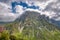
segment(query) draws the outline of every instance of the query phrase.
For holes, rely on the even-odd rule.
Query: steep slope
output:
[[[50,20],[48,16],[46,17],[45,15],[41,15],[40,13],[32,11],[26,11],[26,12],[22,14],[19,18],[18,18],[15,20],[24,24],[25,22],[29,22],[29,20],[32,24],[32,22],[36,22],[36,20],[38,24],[36,25],[44,26],[49,27],[47,26],[53,25],[50,27],[55,26],[54,28],[59,28],[57,26],[52,24],[48,22]]]
[[[19,17],[16,21],[20,22],[19,23],[19,27],[17,28],[21,28],[19,29],[21,33],[22,31],[22,34],[25,36],[23,37],[27,36],[29,37],[26,37],[31,40],[60,40],[60,31],[58,27],[46,21],[50,19],[44,15],[39,15],[41,14],[33,11],[26,11],[24,14]],[[30,38],[31,38],[32,39],[30,39]]]

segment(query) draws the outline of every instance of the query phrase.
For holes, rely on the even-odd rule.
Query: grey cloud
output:
[[[0,3],[0,22],[7,22],[14,21],[16,19],[16,15],[13,14],[9,8],[10,6],[7,5],[1,2]]]
[[[56,15],[58,16],[54,16],[53,19],[56,19],[60,17],[60,7],[59,9],[60,5],[60,0],[55,1],[57,2],[53,2],[49,3],[43,11],[52,12],[56,13],[54,14]],[[52,14],[52,16],[53,16],[53,15]],[[59,18],[59,20],[60,20],[60,19]]]
[[[54,12],[56,14],[53,14],[58,16],[54,16],[52,15],[54,19],[56,19],[60,17],[60,0],[57,0],[55,3],[54,0],[52,1],[54,2],[50,2],[48,5],[44,6],[44,10],[43,8],[42,12],[46,11],[49,12]],[[11,4],[11,2],[16,1],[21,1],[25,2],[27,1],[26,0],[0,0],[0,2],[6,3],[7,4]],[[47,4],[45,3],[51,0],[27,0],[28,1],[29,1],[33,2],[31,1],[37,2],[44,3]],[[9,19],[8,17],[7,20]],[[45,4],[43,4],[43,5],[44,5]],[[59,5],[58,6],[58,4],[59,4]],[[13,16],[13,18],[14,18],[14,17]],[[1,19],[1,18],[0,17],[0,19]],[[11,19],[12,19],[12,18],[11,17]]]
[[[9,22],[14,21],[14,17],[8,16],[7,17],[3,16],[4,17],[0,17],[0,22]]]
[[[4,2],[5,3],[9,1],[10,0],[0,0],[0,2]]]
[[[45,2],[49,0],[0,0],[0,2],[3,2],[7,4],[11,4],[11,2],[15,1],[19,2],[20,1],[26,2],[27,1],[31,1],[32,3],[32,1],[36,2],[37,1],[41,2]]]
[[[35,0],[41,2],[45,2],[49,0]]]

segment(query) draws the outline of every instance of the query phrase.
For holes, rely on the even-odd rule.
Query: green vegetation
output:
[[[7,32],[7,30],[2,32],[1,34],[0,32],[0,40],[60,40],[60,31],[58,30],[53,31],[49,31],[43,28],[40,30],[34,30],[34,32],[31,30],[27,31],[29,30],[23,30],[26,31],[21,33],[17,32],[10,34],[8,30]]]
[[[13,23],[8,24],[4,25],[6,29],[6,30],[0,33],[0,40],[60,40],[60,30],[56,27],[58,26],[53,25],[46,21],[44,17],[40,16],[42,17],[38,17],[36,13],[36,16],[35,13],[33,14],[28,14],[27,18],[26,16],[24,20],[15,22]],[[38,13],[38,15],[39,15],[39,14]]]

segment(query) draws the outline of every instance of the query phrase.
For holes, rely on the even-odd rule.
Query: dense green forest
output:
[[[60,31],[58,27],[46,21],[45,16],[43,17],[43,16],[40,16],[40,15],[35,13],[34,14],[30,14],[30,12],[28,13],[28,16],[25,14],[24,17],[18,20],[19,20],[12,23],[6,24],[4,26],[6,30],[4,30],[3,32],[0,33],[0,40],[60,40]],[[37,16],[37,15],[39,15]],[[27,17],[26,16],[27,16]],[[24,19],[24,20],[23,20]]]

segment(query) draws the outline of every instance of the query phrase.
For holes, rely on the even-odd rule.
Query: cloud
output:
[[[0,0],[0,2],[5,3],[5,5],[4,4],[0,4],[0,5],[2,5],[2,8],[0,7],[0,10],[1,10],[0,16],[3,13],[5,15],[9,18],[9,17],[11,17],[11,16],[8,17],[7,15],[12,15],[13,17],[12,17],[15,20],[19,15],[22,14],[24,11],[26,11],[26,10],[32,10],[33,11],[34,10],[34,11],[40,12],[41,14],[45,14],[46,16],[49,16],[51,18],[57,21],[60,21],[60,0],[7,0],[6,2],[5,0]],[[10,10],[11,9],[11,2],[14,2],[17,1],[19,3],[19,1],[22,1],[28,4],[28,6],[32,6],[33,4],[34,6],[38,6],[40,10],[35,10],[30,8],[23,7],[21,5],[16,5],[16,7],[15,8],[17,13],[14,14],[14,13],[11,12],[12,10]],[[26,9],[26,10],[23,10],[23,9]],[[5,18],[7,18],[4,16]],[[8,5],[6,6],[6,5]],[[7,11],[7,10],[9,10]],[[7,14],[7,13],[9,13]],[[10,9],[9,9],[10,8]],[[1,19],[1,18],[0,18]],[[9,20],[10,20],[10,19]],[[12,20],[12,19],[11,20]]]
[[[19,5],[24,8],[36,9],[40,9],[38,8],[40,7],[32,4],[29,4],[25,2],[21,2],[23,1],[19,2],[12,2],[12,8],[14,13],[15,7],[17,5]]]
[[[16,17],[11,11],[10,8],[12,8],[4,3],[1,3],[0,1],[0,22],[7,22],[14,21]]]
[[[16,13],[20,16],[24,11],[22,6],[18,5],[16,5],[15,8],[16,9]]]
[[[47,16],[48,16],[53,19],[57,21],[60,21],[60,0],[44,0],[46,1],[42,0],[34,0],[36,1],[32,0],[34,1],[31,0],[34,4],[35,5],[39,6],[41,8],[40,12],[41,10],[41,13],[46,15]]]
[[[60,1],[59,0],[55,0],[57,1],[54,1],[48,4],[44,10],[42,11],[46,12],[50,12],[48,13],[51,18],[57,20],[55,21],[60,21]]]

